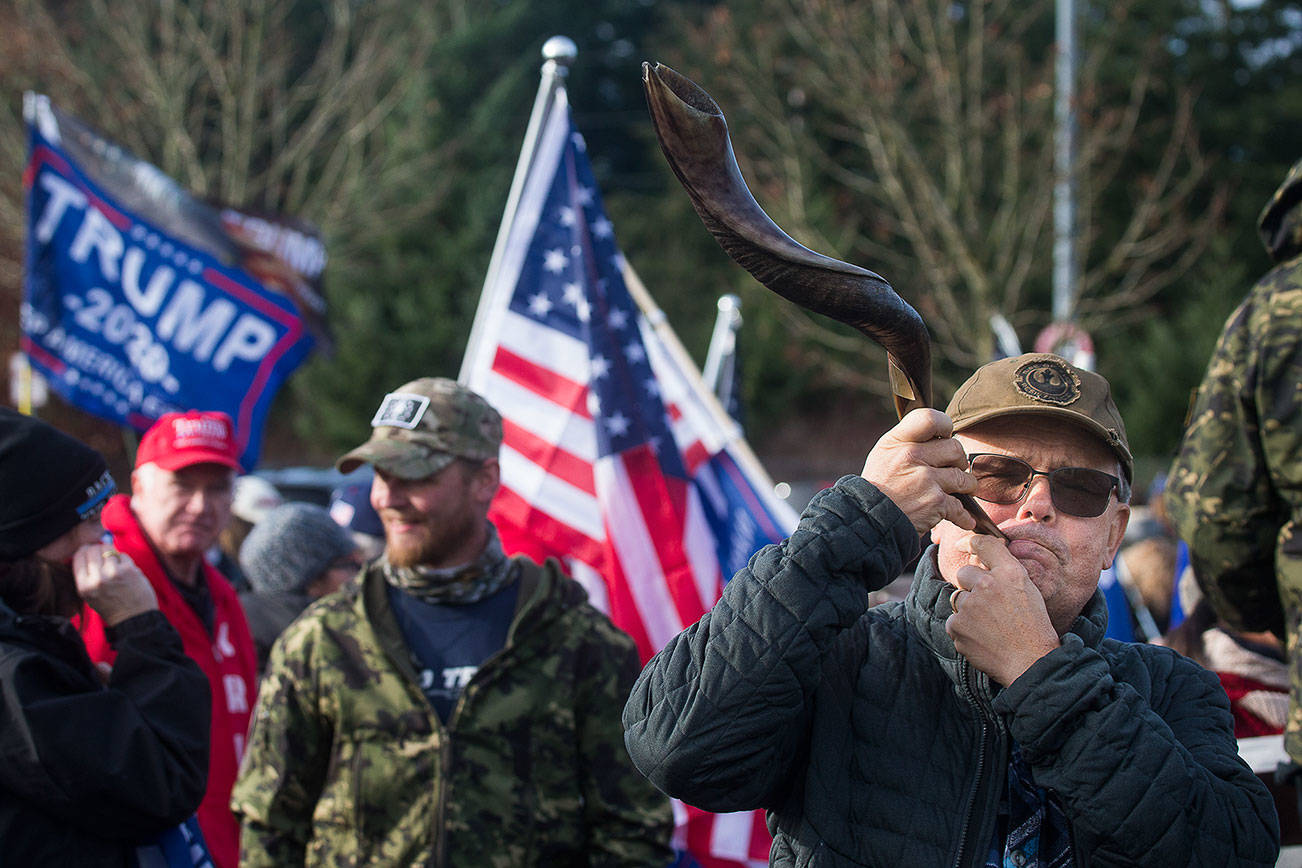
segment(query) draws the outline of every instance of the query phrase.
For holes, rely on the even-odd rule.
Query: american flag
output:
[[[714,605],[726,579],[762,545],[783,539],[794,525],[794,514],[772,495],[772,487],[749,454],[735,425],[714,409],[682,354],[661,337],[630,294],[623,261],[592,174],[583,139],[573,127],[564,89],[558,86],[540,131],[513,216],[509,216],[499,262],[485,289],[461,378],[503,413],[502,486],[490,514],[508,551],[536,558],[557,557],[587,589],[593,602],[635,639],[644,661]],[[770,841],[761,814],[713,815],[676,803],[677,844],[705,868],[766,864]]]

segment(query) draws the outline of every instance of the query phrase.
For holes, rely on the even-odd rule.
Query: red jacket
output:
[[[196,814],[217,868],[237,868],[239,826],[229,807],[230,795],[244,749],[256,693],[256,656],[250,632],[236,593],[224,577],[205,561],[202,565],[214,606],[214,630],[210,636],[199,617],[176,590],[143,533],[125,495],[115,496],[107,503],[102,515],[103,526],[112,533],[116,549],[129,556],[149,579],[157,595],[159,608],[181,636],[186,654],[197,662],[209,680],[213,701],[207,790]],[[105,638],[103,624],[97,614],[88,608],[79,627],[92,660],[112,662],[114,655]]]

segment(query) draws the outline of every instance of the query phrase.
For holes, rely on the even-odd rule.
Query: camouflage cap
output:
[[[372,421],[373,431],[370,440],[341,457],[335,466],[346,474],[367,462],[388,474],[410,480],[421,479],[437,473],[458,457],[480,460],[498,457],[502,436],[501,415],[480,396],[454,381],[443,378],[422,378],[406,384],[386,395]]]
[[[1015,415],[1051,415],[1068,421],[1098,437],[1119,459],[1127,482],[1133,481],[1133,460],[1120,414],[1111,397],[1108,381],[1099,374],[1079,368],[1053,354],[1034,353],[998,360],[981,367],[957,390],[946,410],[956,433],[993,418]]]

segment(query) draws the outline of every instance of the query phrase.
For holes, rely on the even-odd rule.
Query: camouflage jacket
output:
[[[423,696],[378,568],[368,568],[355,587],[316,603],[275,644],[261,691],[245,761],[231,804],[242,821],[242,866],[328,865],[453,866],[664,866],[673,856],[668,844],[672,823],[668,800],[634,770],[623,744],[620,710],[640,667],[633,642],[586,602],[586,593],[551,561],[541,568],[517,558],[520,586],[518,606],[504,648],[484,663],[465,688],[446,728]]]
[[[1276,266],[1259,280],[1226,323],[1195,398],[1181,448],[1170,471],[1165,494],[1165,505],[1181,537],[1188,543],[1196,575],[1217,614],[1234,629],[1296,635],[1302,616],[1302,206],[1302,163],[1298,161],[1259,219],[1262,238]],[[1290,719],[1288,747],[1293,756],[1302,760],[1302,728]],[[1299,686],[1295,677],[1294,709],[1297,705]]]

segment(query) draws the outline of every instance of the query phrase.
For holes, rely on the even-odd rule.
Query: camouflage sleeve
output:
[[[1196,575],[1216,613],[1234,629],[1285,633],[1281,597],[1296,612],[1302,587],[1302,461],[1298,460],[1302,444],[1302,272],[1284,267],[1265,277],[1227,322],[1197,394],[1184,439],[1170,472],[1165,495],[1166,506],[1180,536],[1188,543]]]
[[[304,864],[306,847],[312,835],[312,818],[328,764],[332,728],[319,712],[311,666],[313,644],[312,634],[301,621],[280,637],[273,646],[260,690],[247,749],[232,795],[231,808],[241,823],[241,868],[258,868]]]
[[[587,667],[578,689],[578,718],[580,758],[590,866],[667,866],[675,856],[669,844],[674,822],[669,800],[634,768],[624,743],[621,712],[641,667],[634,643],[606,620],[590,632],[591,644],[580,657]]]

